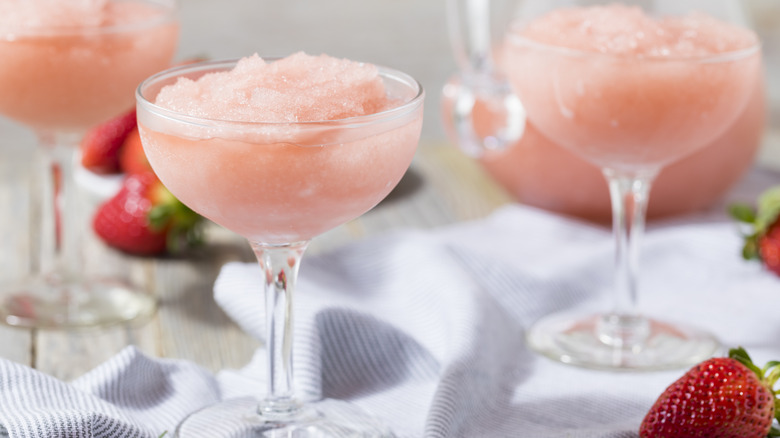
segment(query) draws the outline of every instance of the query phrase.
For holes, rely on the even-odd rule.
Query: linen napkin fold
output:
[[[295,379],[302,399],[326,397],[349,400],[385,420],[399,437],[546,437],[609,438],[635,437],[640,421],[654,400],[684,370],[650,373],[613,373],[569,367],[538,357],[527,349],[523,332],[537,319],[555,311],[592,307],[609,309],[612,278],[612,240],[609,230],[525,207],[508,205],[485,219],[426,232],[406,230],[364,240],[322,256],[304,257],[295,299]],[[225,370],[214,376],[185,361],[147,358],[131,348],[69,385],[22,366],[0,360],[0,431],[12,437],[155,437],[163,430],[171,430],[185,414],[218,400],[262,395],[264,377],[262,351],[242,370]],[[759,363],[780,356],[780,321],[775,316],[780,304],[780,279],[739,258],[740,236],[732,222],[691,219],[653,226],[644,238],[641,265],[640,307],[648,314],[700,326],[714,332],[726,346],[745,345]],[[234,263],[225,265],[215,284],[215,299],[242,328],[259,339],[263,337],[261,274],[257,265]]]

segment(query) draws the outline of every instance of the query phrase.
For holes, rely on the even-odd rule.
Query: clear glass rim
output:
[[[161,7],[166,13],[157,15],[152,18],[138,21],[107,26],[59,26],[37,27],[13,27],[4,29],[0,27],[0,40],[12,41],[23,37],[85,36],[117,34],[142,30],[173,22],[178,21],[178,9],[176,0],[136,0],[145,3]],[[127,2],[125,0],[119,0],[115,3]]]
[[[761,46],[760,40],[756,39],[754,44],[746,48],[707,55],[685,56],[660,56],[607,53],[570,48],[562,46],[540,42],[518,34],[519,27],[515,27],[510,30],[508,41],[513,46],[527,46],[537,50],[547,51],[571,58],[597,58],[619,62],[640,59],[644,62],[662,63],[683,62],[695,62],[703,64],[732,62],[743,59],[760,52]]]
[[[136,99],[140,108],[157,116],[183,123],[203,127],[225,127],[229,126],[260,127],[287,127],[294,126],[301,129],[312,128],[312,129],[335,128],[341,129],[359,127],[381,122],[385,122],[409,115],[422,105],[424,98],[425,92],[421,84],[410,75],[395,69],[377,65],[380,77],[392,79],[409,87],[415,93],[412,98],[395,107],[376,113],[340,119],[292,122],[256,122],[236,120],[214,119],[195,116],[168,109],[155,104],[145,96],[145,91],[163,81],[170,80],[188,73],[226,71],[232,68],[241,58],[206,61],[174,67],[157,73],[144,80],[136,89]],[[280,57],[261,58],[267,62],[278,61]]]

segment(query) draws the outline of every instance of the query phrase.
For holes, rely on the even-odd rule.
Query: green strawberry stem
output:
[[[734,204],[729,207],[729,212],[732,217],[737,220],[744,223],[752,225],[756,219],[756,214],[752,207],[742,204]]]
[[[164,202],[153,207],[149,212],[149,222],[152,229],[159,231],[168,229],[166,246],[169,252],[175,254],[180,252],[186,248],[197,246],[203,243],[203,232],[201,224],[203,219],[200,215],[192,210],[176,198],[171,195]]]
[[[759,197],[756,220],[756,228],[760,230],[765,230],[777,220],[780,215],[780,186],[765,190]]]
[[[753,371],[757,375],[762,379],[766,372],[766,368],[762,370],[755,365],[746,350],[742,347],[737,347],[729,350],[729,357],[737,360],[744,365]]]

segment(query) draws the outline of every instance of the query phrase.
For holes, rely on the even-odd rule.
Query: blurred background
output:
[[[300,50],[314,55],[321,53],[390,66],[405,71],[418,79],[427,90],[426,113],[421,145],[448,143],[442,123],[440,104],[442,86],[457,69],[449,44],[445,0],[397,0],[389,1],[367,0],[291,1],[261,0],[179,0],[182,31],[178,57],[204,56],[212,58],[238,57],[256,53],[262,56],[283,56]],[[770,107],[769,128],[759,157],[760,161],[780,170],[780,0],[741,0],[747,7],[755,28],[762,40],[767,71],[769,103]],[[0,141],[6,153],[23,153],[35,143],[28,130],[0,118]]]
[[[759,157],[759,161],[766,164],[775,169],[780,169],[780,0],[742,0],[747,6],[753,21],[754,27],[762,41],[763,47],[765,67],[767,74],[767,89],[769,110],[767,124],[767,131]]]
[[[444,136],[438,112],[438,102],[442,86],[455,67],[449,46],[446,28],[445,4],[443,0],[401,0],[387,1],[367,0],[291,1],[263,0],[179,0],[181,25],[181,39],[177,58],[205,56],[213,59],[239,57],[257,53],[262,57],[284,56],[297,51],[304,51],[310,54],[326,53],[333,56],[385,65],[405,71],[418,79],[428,91],[424,140],[441,140]],[[3,119],[0,123],[0,142],[14,148],[29,148],[35,143],[32,135],[25,129]]]

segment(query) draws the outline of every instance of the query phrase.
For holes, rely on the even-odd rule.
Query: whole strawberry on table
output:
[[[780,276],[780,187],[773,187],[760,195],[756,210],[749,206],[739,204],[731,206],[730,211],[731,215],[738,220],[750,226],[750,230],[745,237],[745,244],[742,251],[743,258],[760,260],[767,269]]]
[[[756,438],[780,436],[780,430],[774,427],[774,421],[778,414],[779,402],[775,395],[774,386],[780,375],[780,362],[772,361],[762,368],[757,367],[743,348],[731,349],[728,357],[718,357],[707,360],[695,366],[665,390],[650,409],[641,424],[639,432],[640,438]]]
[[[93,128],[84,136],[81,145],[81,163],[84,168],[99,175],[124,174],[125,178],[118,192],[99,206],[93,218],[92,227],[96,234],[108,245],[130,254],[148,256],[177,253],[201,242],[203,218],[183,204],[167,190],[154,173],[144,153],[137,126],[135,108],[125,113]]]

